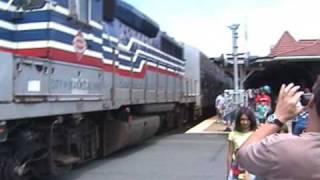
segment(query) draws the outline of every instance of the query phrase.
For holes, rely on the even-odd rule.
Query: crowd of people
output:
[[[257,89],[249,89],[245,91],[245,95],[242,97],[245,99],[243,104],[253,111],[257,120],[257,124],[260,124],[265,122],[266,118],[272,111],[272,107],[271,90],[270,86],[266,85],[262,87]],[[226,125],[226,127],[225,131],[231,131],[231,125],[234,119],[236,108],[232,102],[233,98],[231,93],[227,91],[225,91],[225,92],[217,96],[215,101],[215,105],[217,114],[220,121],[224,121]]]
[[[235,108],[232,110],[228,109],[228,94],[225,93],[218,96],[215,100],[218,117],[221,120],[225,121],[226,127],[225,131],[230,131],[228,138],[229,143],[227,157],[227,180],[234,180],[286,179],[320,179],[320,173],[316,173],[310,178],[302,178],[295,173],[292,176],[288,171],[289,167],[283,166],[291,163],[289,156],[284,155],[287,159],[283,158],[281,154],[290,151],[290,146],[296,146],[296,141],[301,146],[303,142],[314,141],[309,132],[313,132],[311,127],[307,127],[307,133],[302,134],[306,129],[310,115],[309,110],[315,111],[314,120],[316,115],[318,119],[316,130],[320,132],[320,103],[320,98],[313,98],[308,100],[306,104],[301,104],[300,99],[306,94],[313,94],[307,90],[301,91],[301,86],[294,86],[292,83],[288,85],[282,85],[279,94],[275,108],[272,108],[273,104],[271,97],[271,88],[268,86],[264,86],[258,89],[250,89],[246,91],[248,103],[244,106]],[[289,135],[287,128],[284,128],[289,120],[292,120],[292,131]],[[320,96],[320,78],[315,85],[314,89],[317,89]],[[312,104],[317,104],[318,107],[311,107]],[[319,160],[315,166],[320,167]],[[307,150],[305,148],[295,147],[299,149]],[[286,169],[287,175],[282,171]],[[320,145],[320,141],[314,144]],[[314,147],[308,146],[311,150]],[[280,137],[279,133],[284,133]],[[284,162],[279,162],[280,158]],[[233,123],[233,129],[230,128]],[[306,137],[304,134],[308,134]],[[294,152],[298,152],[296,149]]]

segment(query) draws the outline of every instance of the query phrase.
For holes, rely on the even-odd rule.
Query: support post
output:
[[[237,45],[238,33],[237,31],[239,27],[239,24],[232,24],[232,25],[228,27],[231,29],[232,33],[233,51],[232,53],[233,59],[233,65],[234,83],[234,92],[236,93],[238,92],[239,88],[239,80],[238,62],[237,58],[238,54],[237,53],[238,47]],[[239,96],[240,95],[236,94],[235,100],[235,104],[239,104]]]

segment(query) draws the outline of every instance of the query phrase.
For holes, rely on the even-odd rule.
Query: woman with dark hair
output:
[[[245,178],[240,176],[244,176],[245,173],[248,177],[248,175],[245,170],[240,168],[236,160],[235,153],[237,150],[249,137],[256,129],[257,125],[254,113],[248,108],[244,107],[241,107],[237,112],[235,118],[235,126],[233,131],[229,133],[228,139],[229,143],[229,147],[227,159],[227,167],[228,179],[243,179]]]

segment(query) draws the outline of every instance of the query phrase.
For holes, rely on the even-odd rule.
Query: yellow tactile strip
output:
[[[229,132],[224,132],[225,126],[222,122],[218,122],[216,118],[217,117],[213,117],[203,121],[197,125],[185,132],[186,133],[209,133],[222,134],[226,134]]]

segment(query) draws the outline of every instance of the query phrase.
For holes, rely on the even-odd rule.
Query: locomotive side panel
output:
[[[0,53],[0,60],[1,58],[0,65],[0,85],[1,89],[0,96],[0,101],[1,103],[8,102],[12,102],[13,100],[13,77],[14,79],[13,72],[15,67],[13,62],[12,55],[10,54],[4,53]]]
[[[175,93],[174,95],[175,87],[175,85],[174,85],[176,77],[174,76],[170,76],[169,74],[168,78],[168,82],[167,80],[168,85],[167,100],[168,101],[174,101],[175,98],[174,97]]]
[[[131,99],[132,104],[141,104],[145,102],[144,100],[145,84],[145,79],[135,78],[133,78],[132,81]]]
[[[91,67],[91,68],[78,65],[73,65],[65,63],[45,61],[44,60],[28,59],[22,57],[16,59],[16,63],[19,68],[16,72],[14,84],[15,90],[15,96],[23,97],[30,96],[41,96],[47,98],[43,100],[53,101],[74,100],[102,100],[104,82],[103,79],[103,73],[100,69]]]
[[[159,102],[166,102],[167,96],[167,85],[168,75],[164,73],[160,73],[159,76],[159,85],[158,96]],[[162,66],[159,66],[159,70],[162,71],[164,71],[166,68]]]
[[[176,93],[175,98],[176,98],[175,100],[180,102],[182,100],[183,94],[183,79],[181,75],[179,74],[180,75],[176,80]]]
[[[16,71],[14,83],[14,92],[15,96],[21,97],[26,96],[48,96],[49,92],[48,86],[49,78],[49,63],[44,61],[39,61],[32,59],[27,59],[24,57],[20,57],[22,58],[15,58],[16,64],[19,68]]]
[[[157,84],[157,72],[150,71],[148,67],[146,69],[146,73],[145,77],[147,86],[146,87],[146,102],[149,103],[153,103],[157,102],[157,90],[156,92]]]
[[[115,85],[114,83],[115,91],[113,95],[114,97],[115,106],[120,106],[122,104],[128,104],[129,101],[130,103],[130,98],[129,93],[130,95],[130,88],[129,90],[130,84],[130,77],[115,76]]]
[[[108,72],[103,72],[103,76],[102,78],[104,82],[102,83],[103,85],[102,89],[102,94],[103,98],[105,101],[110,103],[112,99],[111,97],[112,95],[112,88],[113,86],[112,81],[113,77],[112,79],[112,73]]]
[[[184,80],[184,94],[187,96],[196,96],[196,104],[197,106],[201,106],[200,91],[200,83],[199,83],[202,77],[200,75],[200,53],[197,49],[187,45],[184,45],[184,58],[186,61],[185,73]]]

